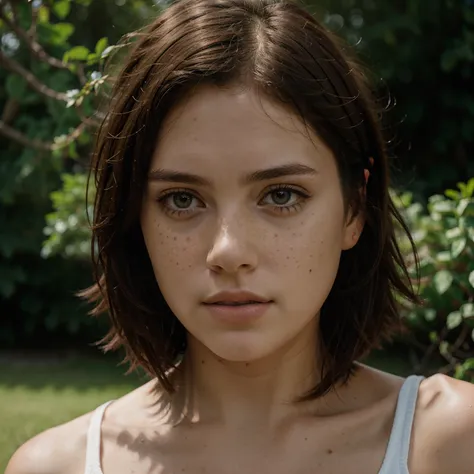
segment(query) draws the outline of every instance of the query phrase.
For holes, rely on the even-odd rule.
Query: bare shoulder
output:
[[[15,453],[8,464],[5,474],[83,474],[85,467],[85,455],[87,434],[91,413],[89,413],[64,424],[47,430],[34,437],[21,446]]]
[[[85,463],[87,443],[87,434],[93,413],[92,411],[71,421],[43,432],[28,441],[18,449],[9,462],[5,474],[83,474],[85,470]],[[101,429],[101,437],[107,441],[112,440],[112,446],[123,427],[146,422],[153,410],[153,398],[155,382],[152,381],[136,389],[113,402],[107,409]]]
[[[474,474],[474,464],[471,459],[474,447],[474,385],[438,374],[423,381],[420,387],[413,436],[410,465],[412,474],[452,474]]]

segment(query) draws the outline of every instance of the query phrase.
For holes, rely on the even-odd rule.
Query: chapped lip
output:
[[[247,291],[238,290],[234,291],[225,291],[217,293],[208,298],[204,302],[204,304],[220,304],[224,305],[227,303],[268,303],[272,302],[269,299],[254,293]]]

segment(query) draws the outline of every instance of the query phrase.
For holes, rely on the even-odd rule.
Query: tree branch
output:
[[[30,87],[37,92],[47,97],[60,101],[68,101],[68,96],[64,93],[55,91],[39,81],[36,76],[22,66],[14,60],[8,57],[2,52],[0,50],[0,65],[4,65],[7,69],[19,75],[24,78]]]
[[[30,50],[36,58],[42,61],[55,68],[64,69],[69,70],[68,66],[61,61],[54,57],[50,56],[34,38],[32,33],[29,33],[25,31],[14,22],[10,20],[3,10],[0,8],[0,17],[8,28],[14,32],[19,39],[23,40],[26,45]]]
[[[32,11],[31,25],[27,33],[29,37],[33,39],[36,35],[37,29],[37,25],[39,8],[35,7],[32,4],[31,13]]]
[[[25,147],[50,152],[64,148],[74,141],[79,137],[86,127],[85,123],[82,123],[62,140],[58,143],[48,142],[29,138],[24,134],[11,127],[0,120],[0,135],[16,142]]]
[[[16,142],[25,147],[39,150],[52,152],[54,144],[33,139],[34,140],[30,139],[25,135],[11,127],[4,122],[0,120],[0,134],[7,138]]]

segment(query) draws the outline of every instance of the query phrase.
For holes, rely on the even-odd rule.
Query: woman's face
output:
[[[296,116],[250,91],[226,90],[204,86],[170,114],[161,132],[151,164],[141,218],[142,231],[158,284],[169,306],[193,339],[221,358],[230,361],[253,361],[270,355],[293,341],[304,339],[305,329],[314,331],[320,310],[332,287],[338,268],[341,252],[355,245],[360,231],[360,223],[346,217],[336,162],[331,151],[314,135],[310,139]],[[250,304],[251,300],[265,301]]]

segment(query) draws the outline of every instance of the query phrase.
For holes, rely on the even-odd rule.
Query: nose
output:
[[[234,219],[232,225],[228,221],[222,221],[219,225],[212,247],[207,256],[207,264],[208,268],[217,273],[221,273],[236,274],[243,271],[249,272],[255,269],[257,265],[257,251],[250,241],[248,231]]]

